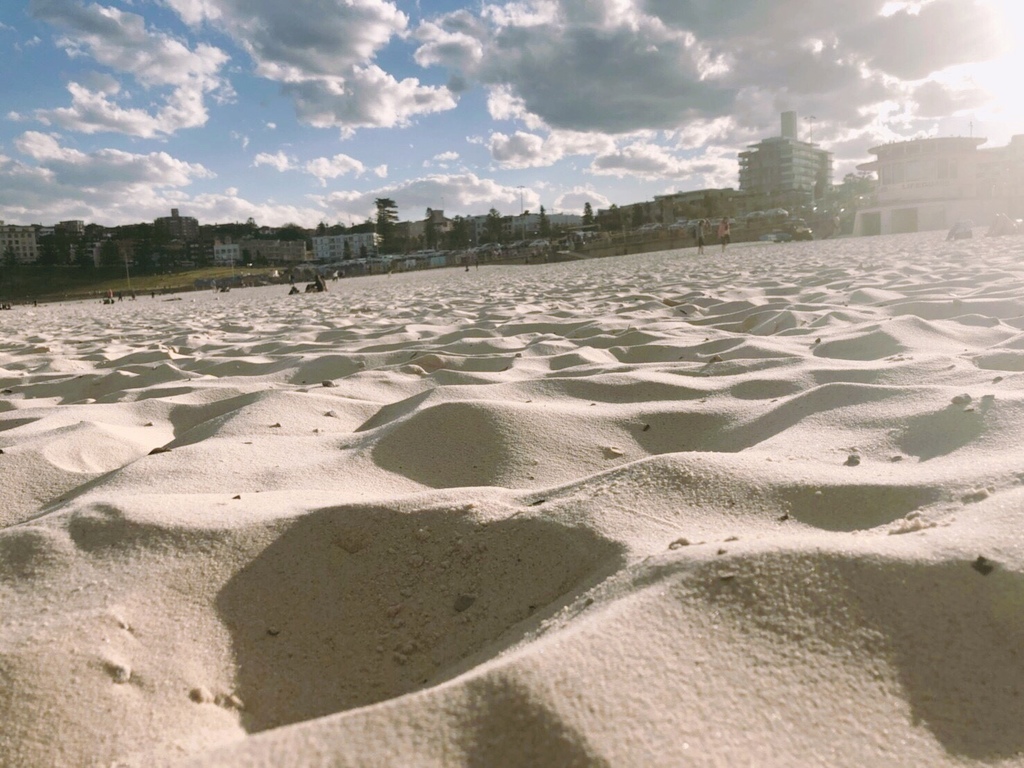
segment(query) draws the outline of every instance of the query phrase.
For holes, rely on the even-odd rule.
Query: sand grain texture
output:
[[[534,765],[984,765],[1024,763],[1024,473],[1024,242],[1010,238],[945,243],[937,233],[865,239],[734,247],[698,260],[692,250],[574,263],[401,274],[332,283],[328,294],[287,296],[287,286],[185,295],[177,302],[70,303],[0,312],[0,765],[145,766]]]

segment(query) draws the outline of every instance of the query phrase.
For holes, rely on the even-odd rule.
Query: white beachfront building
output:
[[[39,253],[36,228],[30,225],[26,226],[6,224],[0,219],[0,259],[11,258],[18,264],[29,264],[37,261]]]
[[[877,160],[858,166],[858,170],[876,172],[878,180],[877,205],[858,211],[854,226],[854,235],[892,234],[950,228],[957,221],[970,220],[978,226],[988,226],[999,213],[1014,219],[1024,215],[1024,135],[1017,135],[1004,147],[981,148],[987,139],[969,137],[941,137],[897,142],[876,147],[870,150]]]
[[[356,259],[364,257],[376,257],[380,238],[375,232],[365,232],[320,236],[312,237],[314,259],[318,262],[336,262],[345,259]]]
[[[240,264],[242,259],[242,247],[240,243],[222,242],[217,241],[214,245],[214,265],[221,266]]]

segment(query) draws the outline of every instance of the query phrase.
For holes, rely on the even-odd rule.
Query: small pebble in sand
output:
[[[280,634],[279,628],[271,626],[267,630],[267,635],[274,637]]]
[[[421,567],[424,563],[424,556],[417,554],[413,554],[409,559],[409,563],[412,567],[417,568]]]
[[[860,457],[856,454],[850,454],[844,463],[845,466],[858,466],[861,461]]]
[[[776,519],[781,522],[789,521],[790,517],[791,516],[787,513],[785,513]]]
[[[142,426],[147,427],[153,427],[154,425],[154,423],[152,422],[148,422]]]
[[[644,424],[641,431],[645,432],[649,431],[651,427],[650,424]]]
[[[675,540],[669,544],[669,549],[674,550],[682,547],[689,546],[691,542],[686,538],[680,538]]]
[[[322,386],[326,388],[331,388],[336,387],[338,386],[336,382],[330,380],[326,380],[322,382]]]
[[[214,701],[214,697],[210,690],[204,686],[196,686],[189,691],[189,698],[196,703],[209,703]]]
[[[606,457],[611,458],[620,457],[624,455],[624,451],[620,448],[615,446],[609,446],[604,449]]]
[[[149,452],[149,455],[153,455],[165,453],[170,451],[170,449],[163,447],[156,447]]]
[[[720,355],[716,354],[710,358],[709,362],[715,363],[720,362],[722,362],[723,358]]]
[[[988,575],[994,571],[996,566],[994,562],[980,555],[976,559],[972,564],[971,567],[983,575]]]
[[[961,501],[964,503],[977,503],[989,497],[989,491],[985,488],[980,488],[968,492],[961,497]]]
[[[281,428],[282,424],[279,422],[271,425],[270,424],[270,428]]]
[[[465,611],[475,603],[476,597],[470,594],[461,594],[455,599],[454,606],[454,610],[460,613]]]
[[[726,542],[731,542],[738,541],[740,537],[733,535],[723,540]]]
[[[230,694],[218,693],[214,699],[216,705],[226,709],[244,710],[244,705],[241,699],[235,694]]]
[[[895,463],[901,462],[904,458],[902,455],[894,455],[890,457],[889,461]]]
[[[955,405],[966,405],[972,401],[972,397],[968,394],[965,393],[954,396],[950,401]]]
[[[338,418],[338,415],[336,411],[332,410],[329,410],[324,413],[324,416],[332,418]]]
[[[231,498],[234,500],[241,500],[241,495],[236,495]]]
[[[132,673],[130,668],[126,665],[115,663],[107,663],[106,670],[115,684],[127,684],[131,679]]]

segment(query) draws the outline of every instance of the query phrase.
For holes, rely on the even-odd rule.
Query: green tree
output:
[[[320,221],[316,229],[316,236],[326,236],[328,227],[324,221]]]
[[[430,208],[426,208],[426,219],[424,229],[424,239],[427,248],[436,248],[438,241],[438,232],[433,215],[433,210]]]
[[[394,246],[394,226],[398,219],[398,211],[396,203],[391,198],[376,198],[375,205],[377,210],[376,217],[376,232],[381,237],[380,252],[385,253],[391,253]]]
[[[541,204],[539,211],[539,232],[542,237],[546,237],[550,235],[551,231],[550,221],[545,211],[545,207]]]
[[[79,240],[74,247],[73,256],[73,262],[75,266],[84,269],[91,269],[95,266],[92,257],[84,241]]]
[[[468,247],[470,243],[470,224],[469,220],[461,216],[456,216],[452,222],[452,227],[448,235],[448,243],[450,248],[455,249],[460,249]]]
[[[631,226],[634,228],[640,227],[643,223],[643,213],[642,208],[638,205],[632,206]]]
[[[502,219],[501,215],[495,208],[491,208],[488,213],[485,224],[485,236],[488,242],[496,243],[500,242],[502,233]]]
[[[51,267],[57,265],[60,259],[60,255],[55,235],[48,235],[40,238],[39,243],[40,249],[37,264],[46,267]]]
[[[582,223],[587,226],[593,225],[594,221],[594,216],[592,207],[590,201],[584,203]]]
[[[294,223],[287,223],[277,231],[277,239],[284,241],[296,241],[306,239],[306,233],[305,229]]]
[[[12,268],[17,266],[18,262],[17,257],[12,247],[8,246],[5,250],[3,256],[3,263],[5,267]]]
[[[117,244],[114,240],[108,239],[101,244],[99,258],[101,267],[106,268],[114,268],[119,266],[121,261],[119,251]]]

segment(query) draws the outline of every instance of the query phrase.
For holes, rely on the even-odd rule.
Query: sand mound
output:
[[[0,312],[0,765],[84,765],[953,765],[1019,763],[1023,681],[1015,658],[1022,641],[1021,462],[1024,274],[1014,240],[992,238],[955,245],[926,235],[734,247],[705,260],[685,251],[575,263],[413,273],[340,281],[327,294],[287,296],[287,286],[188,295],[176,302],[72,303]]]

